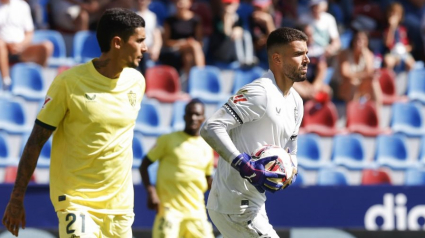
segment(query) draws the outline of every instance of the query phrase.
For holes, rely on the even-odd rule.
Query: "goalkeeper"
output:
[[[175,238],[179,237],[202,238],[213,238],[212,225],[207,219],[204,196],[205,191],[210,188],[212,180],[211,176],[213,171],[213,151],[209,145],[199,136],[199,130],[205,119],[204,112],[204,104],[199,100],[193,99],[186,105],[184,118],[185,122],[185,127],[183,131],[179,131],[164,135],[158,138],[157,143],[154,148],[149,151],[147,155],[143,160],[140,169],[143,183],[147,191],[147,208],[156,210],[157,214],[154,222],[153,231],[153,238]],[[155,161],[159,162],[156,187],[150,182],[148,167]]]
[[[277,158],[271,157],[252,162],[249,155],[254,150],[264,144],[273,144],[289,149],[293,160],[296,165],[297,137],[303,114],[303,103],[301,97],[292,87],[295,82],[300,82],[306,80],[307,67],[309,62],[307,44],[307,37],[303,32],[290,28],[278,28],[268,36],[267,43],[268,58],[270,70],[259,79],[243,87],[232,97],[210,118],[206,122],[201,131],[201,135],[220,156],[217,169],[208,199],[207,208],[211,219],[224,238],[265,237],[275,238],[279,236],[269,222],[265,210],[266,190],[274,192],[284,188],[280,185],[266,179],[272,177],[282,178],[285,174],[277,174],[264,171],[264,165]]]

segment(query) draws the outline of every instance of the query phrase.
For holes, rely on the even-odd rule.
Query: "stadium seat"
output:
[[[25,109],[24,102],[18,99],[19,98],[0,97],[0,129],[12,134],[22,134],[31,130],[31,125],[27,122],[27,118]]]
[[[331,100],[323,104],[315,101],[316,100],[310,100],[305,103],[304,108],[303,126],[303,130],[307,133],[315,133],[321,136],[329,137],[333,136],[338,133],[343,132],[339,130],[337,128],[338,113],[334,103]]]
[[[151,1],[148,8],[153,12],[154,12],[157,17],[158,25],[163,26],[164,22],[164,21],[169,15],[169,13],[167,7],[164,2],[160,1]]]
[[[317,134],[310,133],[306,134],[299,134],[297,139],[298,143],[297,158],[298,162],[298,166],[307,170],[316,170],[328,164],[323,160],[322,156],[322,152],[320,144],[320,138]]]
[[[58,67],[64,65],[69,65],[74,62],[71,61],[67,58],[65,41],[61,33],[55,30],[51,30],[39,29],[34,31],[34,33],[32,41],[34,43],[38,43],[47,40],[51,42],[53,44],[54,48],[52,56],[48,59],[48,66],[53,67]]]
[[[413,137],[419,137],[425,134],[425,123],[423,113],[423,109],[421,109],[421,106],[414,102],[397,102],[392,105],[390,125],[391,128],[394,133],[402,133],[408,136]]]
[[[95,32],[91,31],[79,31],[74,35],[73,42],[73,56],[75,63],[84,63],[89,61],[92,59],[100,56],[101,52],[100,48],[97,41],[96,34]]]
[[[423,135],[420,142],[419,149],[418,158],[419,156],[418,160],[422,167],[423,166],[425,165],[425,135]]]
[[[0,132],[0,168],[9,166],[10,165],[17,165],[17,160],[13,160],[11,157],[11,148],[7,138],[7,134],[3,132]],[[15,164],[13,163],[14,161],[15,163]]]
[[[376,103],[370,100],[363,102],[356,100],[348,102],[347,106],[346,115],[346,127],[350,133],[359,133],[363,135],[363,136],[374,137],[380,134],[387,133],[387,134],[392,131],[388,128],[385,129],[380,127],[379,119],[378,116],[378,112],[376,108]]]
[[[154,98],[161,102],[167,103],[171,103],[177,100],[189,100],[190,96],[186,93],[184,93],[181,89],[179,76],[177,70],[173,67],[165,65],[157,65],[147,69],[145,77],[146,79],[146,91],[145,93],[147,97]]]
[[[368,167],[371,167],[373,162],[367,160],[366,156],[365,151],[364,139],[362,135],[355,133],[351,133],[353,134],[337,135],[333,138],[333,143],[331,159],[334,164],[346,167],[347,169],[354,170],[361,170]]]
[[[421,69],[414,69],[408,72],[407,91],[407,96],[410,100],[417,101],[421,102],[421,103],[425,104],[425,69],[423,68]]]
[[[365,169],[362,171],[361,180],[361,185],[391,185],[391,179],[389,175],[385,170],[381,169]]]
[[[421,186],[425,185],[425,171],[423,168],[414,167],[406,169],[405,174],[405,179],[404,184],[410,186]]]
[[[233,83],[232,88],[232,94],[236,94],[239,89],[245,85],[259,78],[263,75],[264,71],[261,67],[253,67],[251,68],[239,68],[234,71]]]
[[[190,71],[188,81],[188,92],[192,98],[198,98],[205,103],[210,104],[221,102],[228,99],[229,95],[224,92],[219,68],[212,66],[207,66],[201,67],[193,66]]]
[[[132,167],[137,169],[138,168],[140,167],[141,163],[142,160],[146,153],[146,152],[143,145],[142,135],[136,132],[134,135],[132,143],[133,159],[133,163]]]
[[[175,101],[173,104],[172,109],[172,113],[170,125],[173,131],[176,131],[183,130],[185,126],[184,116],[185,112],[185,107],[188,102],[186,101]]]
[[[153,99],[144,98],[142,101],[140,110],[137,118],[136,123],[134,130],[141,133],[145,136],[153,136],[155,137],[171,131],[170,128],[164,126],[162,123],[163,118],[160,114],[160,105],[157,100]]]
[[[325,168],[319,170],[318,175],[317,181],[317,185],[322,186],[344,186],[348,185],[347,177],[346,176],[343,172],[338,170],[335,168]]]
[[[379,70],[379,78],[378,78],[381,90],[382,90],[383,102],[384,105],[390,105],[394,103],[395,102],[404,100],[402,99],[404,98],[397,95],[396,86],[396,76],[394,71],[387,69],[383,68]]]
[[[11,91],[13,95],[20,96],[28,100],[35,101],[44,100],[46,92],[45,81],[43,78],[42,69],[40,65],[33,63],[18,63],[13,65],[11,69],[11,78],[12,80]]]
[[[375,161],[381,166],[387,166],[395,170],[402,170],[412,166],[412,162],[409,161],[409,152],[407,148],[406,139],[404,135],[398,134],[392,134],[390,135],[379,135],[376,139],[375,157]]]
[[[351,41],[353,37],[353,32],[350,30],[345,30],[340,36],[341,45],[341,49],[346,49],[348,48]]]

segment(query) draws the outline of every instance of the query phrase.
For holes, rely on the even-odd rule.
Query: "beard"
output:
[[[302,69],[308,67],[306,66],[302,66],[298,68],[294,67],[289,68],[285,74],[285,76],[292,80],[294,82],[301,82],[306,80],[307,79],[307,75],[306,72],[303,72]]]
[[[129,62],[127,65],[127,67],[132,68],[137,68],[138,66],[139,65],[133,62]]]

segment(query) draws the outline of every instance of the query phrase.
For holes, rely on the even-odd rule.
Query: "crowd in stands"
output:
[[[2,92],[11,91],[15,80],[11,75],[10,68],[18,62],[32,62],[44,67],[51,67],[47,61],[54,56],[56,44],[48,40],[33,41],[33,37],[38,30],[52,30],[64,35],[76,35],[81,32],[94,30],[99,17],[106,8],[121,7],[132,9],[146,20],[146,42],[148,49],[138,69],[146,76],[159,74],[148,73],[148,69],[160,66],[171,66],[177,73],[169,73],[170,80],[176,83],[169,91],[178,91],[179,97],[189,99],[191,74],[196,70],[212,66],[222,71],[228,70],[242,72],[253,68],[267,70],[266,40],[269,33],[279,27],[293,27],[305,32],[309,38],[308,44],[310,63],[306,82],[295,83],[294,87],[305,101],[307,114],[320,107],[325,108],[341,105],[346,108],[351,103],[370,103],[376,114],[375,126],[379,127],[383,124],[380,111],[383,107],[399,102],[418,100],[425,104],[425,86],[422,96],[409,96],[407,90],[412,90],[414,70],[422,70],[425,59],[425,2],[420,0],[210,0],[15,0],[0,0],[0,65]],[[312,132],[323,136],[320,132],[308,128],[308,114],[303,127],[305,133]],[[374,136],[387,134],[387,130],[381,128]],[[326,132],[336,136],[337,130],[327,128]],[[406,90],[400,90],[394,85],[406,85]],[[336,125],[330,116],[326,123]],[[425,82],[425,73],[419,76]],[[216,97],[218,103],[224,100],[220,97]],[[196,78],[197,82],[208,79]],[[209,86],[210,89],[221,85]],[[425,117],[421,123],[425,125]],[[414,85],[424,85],[419,82]]]

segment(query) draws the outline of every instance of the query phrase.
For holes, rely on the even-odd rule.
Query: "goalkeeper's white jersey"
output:
[[[259,193],[254,186],[240,176],[238,171],[231,167],[230,162],[239,154],[244,152],[249,154],[262,145],[267,144],[273,144],[289,149],[294,158],[297,151],[297,137],[303,114],[303,103],[301,97],[292,87],[285,97],[276,84],[273,74],[270,70],[259,79],[258,79],[242,88],[233,96],[205,123],[203,137],[217,137],[214,141],[218,139],[226,144],[216,149],[220,154],[229,157],[219,159],[217,171],[214,176],[212,188],[208,199],[207,208],[226,214],[236,214],[243,213],[246,208],[259,208],[264,205],[266,198],[265,194]],[[223,128],[218,127],[224,127],[231,139],[224,132]]]

